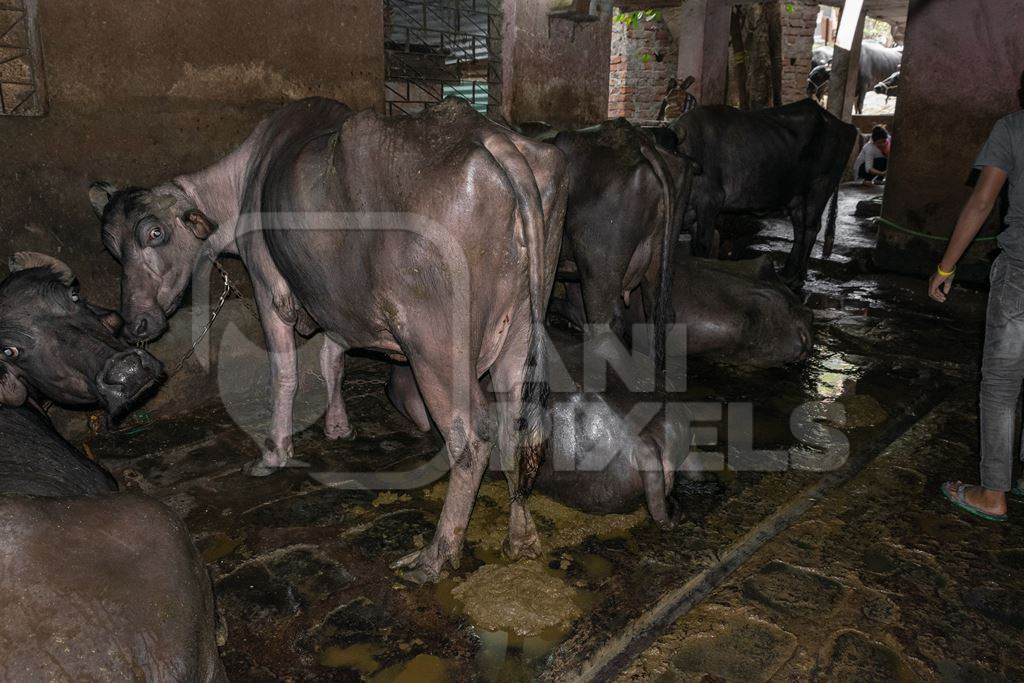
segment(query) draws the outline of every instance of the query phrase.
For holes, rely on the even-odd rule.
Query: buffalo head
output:
[[[40,254],[20,252],[10,259],[11,275],[0,284],[0,405],[21,405],[32,393],[69,405],[101,404],[113,415],[121,414],[161,377],[162,365],[148,353],[130,347],[118,337],[122,321],[118,313],[88,304],[79,292],[74,275],[64,262]]]
[[[91,203],[102,224],[102,235],[105,246],[123,267],[121,307],[126,323],[124,334],[131,341],[148,341],[158,337],[167,329],[167,319],[178,307],[191,279],[193,268],[204,242],[216,229],[216,225],[198,209],[182,188],[174,184],[165,185],[152,189],[133,188],[119,189],[108,183],[96,182],[90,188]]]

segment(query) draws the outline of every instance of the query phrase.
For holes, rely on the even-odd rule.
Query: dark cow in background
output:
[[[815,242],[826,206],[831,204],[822,254],[828,258],[834,239],[838,197],[838,187],[857,136],[856,128],[836,118],[809,98],[782,107],[745,112],[728,106],[703,106],[679,118],[670,126],[677,137],[679,149],[702,167],[702,172],[694,177],[684,225],[693,235],[694,252],[698,255],[710,254],[717,218],[722,213],[752,213],[782,209],[787,211],[794,227],[794,243],[780,275],[789,286],[799,285],[805,277],[811,250]]]
[[[0,284],[0,528],[0,654],[0,677],[4,680],[89,680],[226,681],[217,651],[213,595],[205,567],[182,522],[161,503],[141,495],[120,492],[109,473],[74,449],[31,403],[44,398],[72,405],[101,404],[113,412],[122,412],[160,376],[162,366],[147,353],[129,347],[115,336],[120,324],[118,314],[88,305],[77,292],[70,269],[53,258],[21,253],[12,260],[13,274]]]
[[[638,292],[649,319],[655,323],[658,346],[654,357],[660,368],[663,353],[664,331],[671,312],[672,257],[682,223],[676,217],[684,208],[692,174],[687,161],[658,148],[648,133],[620,118],[588,129],[559,132],[553,142],[568,159],[569,187],[561,260],[576,271],[581,286],[586,322],[593,326],[607,325],[623,341],[630,337],[625,321],[625,307],[640,307],[636,297]]]
[[[189,283],[195,265],[209,253],[238,253],[252,278],[272,365],[273,427],[253,474],[265,474],[289,465],[292,455],[292,407],[297,381],[295,329],[321,329],[327,335],[321,359],[328,390],[327,436],[337,438],[352,434],[340,390],[346,349],[367,347],[408,361],[430,414],[444,436],[452,473],[436,534],[427,547],[398,562],[412,581],[436,580],[447,561],[457,565],[470,515],[494,438],[508,473],[512,507],[507,548],[510,556],[539,554],[539,539],[524,502],[544,452],[544,385],[527,377],[534,366],[544,378],[544,342],[533,330],[541,328],[557,264],[567,189],[564,157],[555,147],[529,139],[483,117],[462,100],[451,98],[410,119],[387,119],[369,111],[356,114],[339,102],[313,97],[287,105],[259,125],[239,148],[209,168],[148,189],[119,190],[97,182],[89,194],[102,221],[105,244],[124,267],[123,308],[132,340],[150,340],[162,333]],[[507,396],[491,430],[487,403],[476,380],[487,372]]]
[[[857,83],[855,89],[855,110],[858,114],[862,113],[866,94],[874,89],[875,85],[899,70],[902,59],[902,49],[885,47],[873,41],[863,41],[861,47]],[[831,75],[831,63],[814,65],[812,60],[813,67],[808,77],[807,94],[820,100],[827,93]]]
[[[871,41],[863,41],[861,48],[857,86],[855,92],[856,102],[855,109],[858,114],[862,112],[866,93],[871,92],[876,84],[900,70],[902,59],[902,48],[889,48]]]
[[[884,95],[888,98],[897,96],[899,78],[901,71],[897,70],[889,76],[878,83],[873,88],[874,92]]]
[[[821,64],[813,67],[808,76],[807,85],[807,95],[821,102],[828,93],[828,87],[830,82],[831,68],[831,64]]]
[[[825,65],[830,65],[833,59],[834,49],[832,45],[824,45],[813,48],[811,62],[812,68]]]

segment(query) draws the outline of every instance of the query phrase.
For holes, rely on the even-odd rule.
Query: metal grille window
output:
[[[37,25],[37,0],[0,0],[0,115],[38,116],[45,113],[45,95],[41,51]]]
[[[387,61],[385,92],[388,115],[410,115],[421,111],[426,104],[437,102],[450,95],[465,98],[480,112],[496,112],[500,101],[501,0],[385,0],[385,46]]]

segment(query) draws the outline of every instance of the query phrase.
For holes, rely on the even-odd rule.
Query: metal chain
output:
[[[223,276],[226,287],[230,289],[233,294],[239,299],[243,306],[258,323],[260,320],[260,316],[249,304],[246,298],[230,280],[228,273],[218,259],[209,256],[214,266]]]
[[[223,289],[216,305],[211,312],[209,319],[202,332],[195,340],[187,352],[178,360],[167,374],[168,379],[180,372],[187,360],[193,356],[202,340],[206,337],[231,294],[235,295],[240,301],[242,305],[256,321],[260,320],[259,316],[251,307],[244,296],[232,282],[227,271],[216,258],[210,256],[211,261],[223,278]]]

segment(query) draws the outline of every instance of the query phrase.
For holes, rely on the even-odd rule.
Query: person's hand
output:
[[[955,272],[952,272],[948,275],[944,275],[936,270],[932,275],[929,282],[928,295],[934,300],[944,304],[949,293]]]

